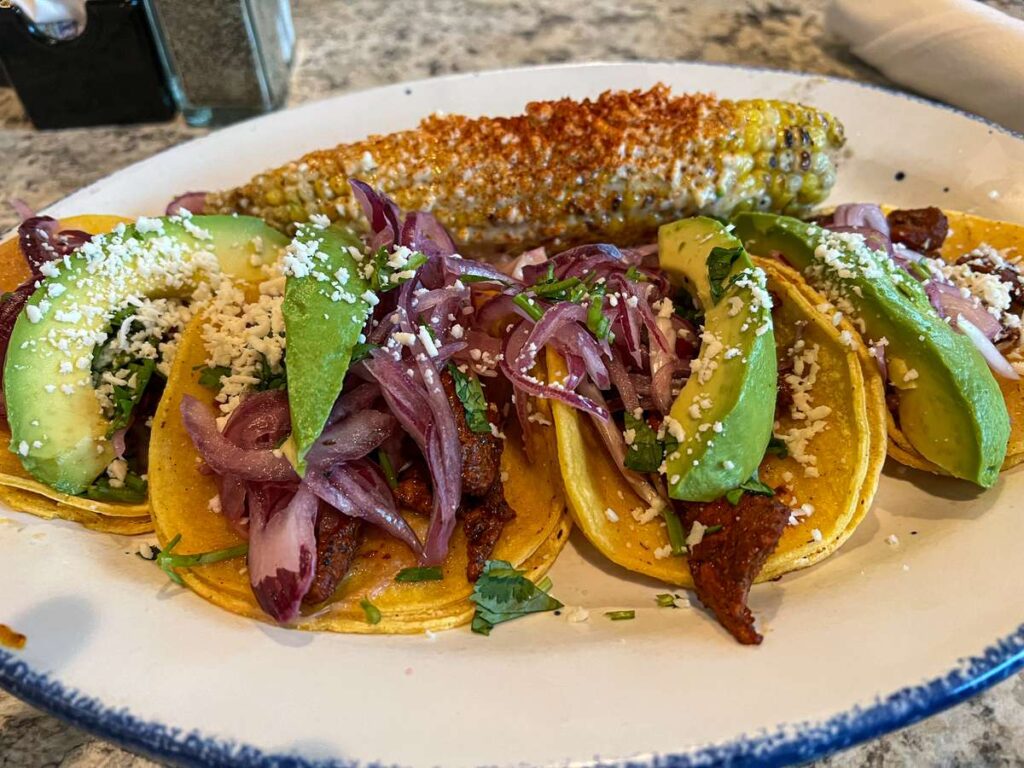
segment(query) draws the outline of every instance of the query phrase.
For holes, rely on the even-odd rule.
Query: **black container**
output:
[[[176,109],[165,79],[141,0],[91,0],[86,3],[87,21],[84,31],[75,39],[58,41],[46,36],[18,8],[0,9],[0,61],[32,122],[37,128],[58,128],[159,121],[173,118]]]

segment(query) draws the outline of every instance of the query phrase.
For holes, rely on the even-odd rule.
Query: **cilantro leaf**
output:
[[[769,440],[765,453],[768,454],[777,456],[780,458],[785,458],[789,455],[787,444],[779,438],[772,436]]]
[[[551,611],[562,607],[562,603],[552,597],[538,585],[526,578],[524,571],[518,570],[505,561],[490,560],[485,563],[483,572],[477,581],[470,599],[477,607],[472,624],[472,630],[477,633],[488,635],[495,625],[521,617],[531,613]]]
[[[147,482],[134,472],[129,472],[125,478],[121,487],[116,488],[110,485],[110,477],[102,476],[96,479],[81,495],[92,500],[107,502],[140,503],[147,499]]]
[[[205,388],[217,391],[221,390],[221,379],[231,375],[231,369],[226,366],[216,366],[212,367],[203,365],[193,368],[200,371],[198,383]]]
[[[108,437],[119,430],[127,427],[131,421],[132,412],[141,399],[150,380],[156,369],[155,359],[142,359],[128,364],[121,369],[121,376],[128,380],[127,384],[113,386],[111,397],[113,411],[110,418],[110,423],[108,427]]]
[[[279,373],[273,371],[270,364],[265,355],[261,355],[260,360],[260,369],[256,374],[260,381],[254,387],[255,391],[282,390],[286,389],[287,385],[287,373],[284,367],[284,363],[282,360],[282,369]]]
[[[443,580],[443,574],[441,566],[425,566],[421,567],[412,567],[401,570],[395,577],[395,582],[404,583],[412,583]]]
[[[749,479],[741,483],[738,487],[726,492],[725,497],[728,502],[734,506],[738,504],[744,493],[748,492],[755,495],[768,496],[774,496],[775,493],[773,489],[759,480],[757,469],[755,471]]]
[[[450,363],[448,368],[453,380],[457,397],[462,404],[465,412],[466,422],[471,431],[482,434],[491,434],[491,425],[487,415],[488,405],[479,380],[461,372],[456,365]]]
[[[626,431],[632,429],[634,434],[632,442],[627,448],[623,464],[629,469],[640,472],[656,472],[661,464],[664,456],[663,444],[658,441],[656,433],[644,418],[638,418],[627,410],[624,415]]]
[[[350,360],[350,365],[354,364],[364,359],[368,358],[373,350],[378,348],[378,346],[373,344],[362,342],[357,342],[354,346]]]
[[[368,624],[375,625],[381,621],[381,611],[367,599],[363,598],[360,602],[360,605],[364,612]]]
[[[731,248],[713,247],[707,259],[708,277],[712,302],[716,305],[725,291],[724,282],[728,276],[735,261],[739,258],[743,251],[741,247]]]
[[[412,277],[416,270],[427,261],[427,257],[421,252],[414,252],[410,254],[405,264],[398,267],[392,267],[389,263],[392,255],[386,247],[382,246],[373,256],[373,274],[369,277],[371,289],[376,292],[387,292],[397,287]]]

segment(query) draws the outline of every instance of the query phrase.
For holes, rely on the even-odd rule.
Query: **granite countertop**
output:
[[[410,79],[483,69],[560,62],[598,60],[670,59],[737,63],[828,74],[887,84],[882,75],[854,59],[842,44],[825,36],[821,17],[828,0],[680,0],[563,0],[555,5],[541,0],[398,0],[384,4],[373,0],[292,0],[299,49],[289,102],[296,104],[341,92]],[[30,127],[10,89],[0,90],[0,188],[4,197],[22,199],[36,209],[124,166],[205,132],[178,121],[164,124],[41,132]],[[820,762],[830,766],[1007,765],[1024,763],[1024,673],[955,708],[916,725]],[[153,764],[66,725],[0,692],[0,766],[139,767]],[[988,0],[991,4],[1024,16],[1020,0]],[[12,210],[0,205],[0,232],[17,223]]]

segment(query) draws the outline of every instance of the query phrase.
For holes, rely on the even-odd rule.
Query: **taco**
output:
[[[0,452],[0,482],[10,502],[26,512],[76,521],[96,530],[116,532],[149,530],[146,484],[149,428],[181,329],[191,316],[193,300],[223,275],[249,279],[261,275],[260,264],[277,254],[288,240],[256,219],[240,217],[192,217],[186,212],[163,218],[140,218],[135,222],[115,216],[81,216],[59,221],[47,216],[30,216],[18,227],[18,236],[0,245],[5,293],[0,308],[0,358],[3,364],[3,414],[0,436],[11,450]]]
[[[723,226],[709,219],[690,219],[661,227],[659,269],[650,270],[646,297],[658,319],[636,359],[616,340],[611,353],[625,370],[604,385],[592,380],[579,389],[609,408],[608,420],[556,402],[554,408],[560,460],[570,509],[579,528],[603,555],[627,569],[696,591],[700,599],[741,643],[761,642],[745,600],[752,581],[769,580],[827,558],[851,535],[871,504],[885,455],[884,408],[881,380],[872,362],[849,345],[851,330],[825,322],[795,285],[796,275],[775,263],[749,260],[739,243]],[[659,347],[656,328],[673,343],[668,357]],[[567,371],[552,354],[548,363],[557,378]],[[622,301],[618,285],[612,295]]]
[[[999,471],[1024,460],[1024,398],[1021,391],[1021,314],[1024,309],[1024,274],[1019,262],[1024,233],[1020,226],[937,208],[884,210],[875,204],[840,205],[835,211],[807,222],[764,214],[742,214],[735,219],[737,230],[752,252],[776,256],[800,270],[802,291],[821,291],[826,298],[815,306],[826,315],[849,318],[885,378],[890,456],[899,462],[931,472],[955,476],[988,488],[997,480]]]
[[[218,606],[241,615],[300,628],[367,633],[423,632],[468,622],[481,603],[481,585],[515,577],[538,599],[523,610],[558,604],[534,586],[567,541],[569,528],[548,405],[524,392],[516,403],[534,418],[517,423],[510,380],[498,369],[504,324],[517,319],[518,306],[505,292],[518,282],[490,265],[459,258],[447,233],[431,216],[413,213],[402,220],[391,202],[355,182],[375,230],[366,244],[345,227],[321,221],[300,225],[282,260],[252,294],[224,282],[184,332],[154,424],[150,455],[151,503],[162,565],[182,584]],[[519,610],[477,613],[473,628],[483,632]]]

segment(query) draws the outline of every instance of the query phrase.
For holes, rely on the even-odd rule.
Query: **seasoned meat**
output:
[[[720,623],[742,644],[760,644],[762,637],[754,628],[754,618],[746,603],[751,584],[778,543],[790,516],[790,509],[774,497],[759,496],[746,493],[735,507],[723,498],[709,503],[687,503],[683,505],[685,523],[688,530],[695,520],[706,526],[723,526],[719,532],[705,535],[702,541],[691,548],[688,563],[698,596],[703,604],[712,611]]]
[[[502,447],[500,439],[492,434],[473,432],[467,425],[464,407],[456,394],[454,382],[449,372],[445,371],[441,373],[441,379],[456,420],[463,461],[462,478],[462,493],[474,496],[482,496],[488,492],[494,482],[499,470]],[[489,416],[494,417],[494,409],[490,409]]]
[[[1019,264],[1005,260],[998,252],[981,252],[967,253],[956,261],[957,265],[967,265],[973,273],[995,274],[1003,284],[1007,286],[1010,292],[1013,311],[1019,311],[1024,302],[1024,278]]]
[[[502,481],[497,477],[485,496],[477,500],[465,500],[462,507],[463,517],[463,526],[467,539],[468,554],[467,577],[470,582],[475,582],[481,574],[485,563],[489,559],[506,523],[515,518],[515,513],[505,500]]]
[[[308,606],[317,605],[329,599],[350,567],[361,540],[362,521],[343,514],[325,504],[320,504],[315,530],[317,557],[312,585],[303,600],[303,604]]]
[[[393,490],[393,494],[400,507],[424,515],[430,515],[432,510],[433,498],[428,470],[423,462],[416,462],[403,472],[398,480],[397,487]]]
[[[927,254],[933,254],[941,248],[948,234],[948,221],[941,209],[933,207],[928,208],[895,210],[890,212],[887,217],[891,232],[891,240],[895,243],[900,243],[913,250]]]

